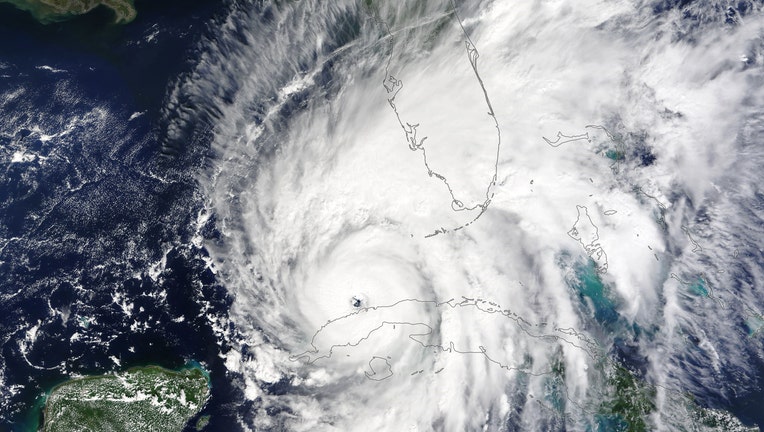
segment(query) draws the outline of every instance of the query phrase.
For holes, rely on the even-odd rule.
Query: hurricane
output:
[[[232,297],[230,350],[224,353],[226,368],[246,399],[238,421],[245,430],[325,431],[622,430],[740,430],[763,419],[755,407],[762,399],[764,304],[762,290],[764,196],[761,190],[764,29],[759,2],[582,0],[476,1],[305,1],[293,2],[233,2],[200,41],[194,67],[172,86],[165,109],[165,148],[169,151],[197,132],[210,136],[209,155],[197,177],[204,204],[200,218],[216,230],[203,241],[217,276]]]

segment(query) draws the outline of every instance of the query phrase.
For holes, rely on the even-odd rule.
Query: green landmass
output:
[[[614,365],[607,378],[608,386],[610,390],[610,396],[599,409],[604,414],[600,419],[600,430],[613,430],[633,432],[644,432],[650,430],[647,418],[655,408],[654,400],[656,394],[655,389],[635,376],[631,371],[620,365]],[[609,426],[603,428],[604,424]]]
[[[693,411],[693,418],[698,426],[697,430],[705,432],[759,432],[759,428],[746,426],[731,414],[724,411],[710,409],[706,408],[696,407]]]
[[[597,417],[597,431],[644,432],[654,429],[648,417],[656,411],[656,388],[642,379],[626,368],[618,364],[613,364],[607,376],[608,391],[605,400],[601,403]],[[699,432],[758,432],[760,428],[747,426],[729,412],[703,407],[698,404],[691,395],[677,392],[667,392],[667,412],[661,413],[662,421],[676,430]]]
[[[132,21],[137,15],[133,0],[0,0],[0,2],[5,2],[10,3],[22,10],[27,11],[33,15],[37,20],[44,24],[62,21],[80,15],[87,13],[99,6],[103,6],[114,12],[116,23],[127,23]]]
[[[565,368],[564,355],[560,349],[552,356],[550,363],[551,372],[544,384],[545,400],[550,404],[549,408],[553,409],[557,413],[561,415],[565,413],[566,408],[566,404],[565,379]]]
[[[204,429],[209,423],[210,417],[207,415],[203,416],[201,416],[197,422],[196,426],[196,430],[200,431]]]
[[[150,432],[179,432],[202,408],[209,396],[209,382],[203,371],[197,368],[176,371],[150,366],[130,369],[124,372],[112,375],[92,376],[71,380],[54,387],[47,399],[44,411],[43,432]]]

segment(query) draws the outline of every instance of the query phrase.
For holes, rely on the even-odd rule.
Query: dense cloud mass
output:
[[[202,42],[203,55],[194,71],[176,84],[168,111],[168,140],[179,139],[192,124],[209,124],[213,134],[211,161],[199,179],[219,234],[206,243],[218,274],[234,299],[230,316],[240,334],[225,363],[252,403],[244,428],[281,430],[607,430],[625,427],[677,431],[693,422],[698,430],[714,430],[710,417],[737,424],[725,411],[733,411],[748,423],[762,419],[738,405],[744,399],[761,401],[762,342],[762,195],[758,181],[762,163],[762,21],[758,3],[552,0],[516,2],[314,1],[234,5],[214,36]]]

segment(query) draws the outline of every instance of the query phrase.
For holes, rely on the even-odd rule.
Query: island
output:
[[[87,13],[99,6],[103,6],[113,11],[115,15],[115,23],[128,23],[135,19],[137,13],[134,5],[133,0],[0,0],[0,2],[5,2],[10,3],[22,10],[27,11],[43,24],[47,24],[64,20]]]
[[[47,398],[43,414],[43,432],[97,431],[166,432],[180,432],[184,427],[203,407],[209,396],[209,383],[207,375],[199,367],[176,371],[153,366],[131,368],[120,373],[79,378],[64,382],[53,388]]]

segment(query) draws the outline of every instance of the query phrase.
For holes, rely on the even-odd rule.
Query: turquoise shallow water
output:
[[[605,325],[611,325],[618,321],[619,315],[617,311],[617,304],[609,288],[605,285],[597,272],[596,264],[591,260],[587,260],[587,262],[582,264],[576,264],[574,267],[575,277],[571,282],[572,287],[586,307],[592,309],[591,312],[598,323]]]
[[[690,290],[693,294],[698,295],[704,297],[709,297],[709,291],[706,282],[702,277],[698,277],[695,282],[690,285]]]
[[[120,99],[113,104],[109,98],[104,104],[117,105],[124,104],[128,110],[123,117],[127,118],[133,111],[141,116],[129,121],[133,125],[139,125],[144,129],[162,129],[163,125],[158,123],[156,112],[160,107],[166,83],[164,76],[169,75],[182,64],[180,55],[167,55],[172,51],[182,52],[182,42],[177,42],[178,47],[168,45],[167,33],[171,33],[166,22],[155,28],[140,20],[152,16],[145,11],[149,4],[168,5],[170,1],[150,2],[139,4],[141,12],[135,24],[142,27],[128,26],[123,29],[113,27],[103,28],[92,20],[84,19],[76,26],[55,25],[58,30],[47,35],[36,35],[33,39],[39,38],[48,44],[48,38],[63,39],[68,51],[60,56],[50,54],[50,58],[38,57],[40,61],[58,68],[78,71],[94,57],[108,64],[110,73],[123,84],[124,94],[116,95],[115,90],[118,86],[104,80],[105,73],[100,74],[97,79],[82,79],[100,95]],[[110,346],[100,345],[95,348],[89,347],[86,355],[76,364],[67,366],[69,371],[73,370],[86,374],[108,373],[114,366],[107,356],[116,355],[125,367],[141,364],[159,364],[169,367],[181,367],[190,358],[197,358],[210,368],[211,386],[219,395],[211,401],[212,423],[208,430],[238,430],[228,425],[215,424],[221,417],[251,419],[256,407],[244,405],[242,396],[229,389],[230,395],[221,391],[232,378],[221,364],[215,337],[200,338],[198,330],[205,327],[192,320],[200,315],[193,305],[198,293],[186,288],[195,286],[196,277],[186,277],[192,270],[185,271],[181,264],[167,267],[171,269],[161,277],[175,277],[169,284],[171,292],[165,301],[158,302],[158,309],[170,311],[165,315],[160,315],[148,299],[155,289],[147,278],[141,285],[132,284],[124,292],[127,299],[137,301],[136,305],[147,309],[146,315],[160,316],[161,324],[150,328],[151,334],[120,338]],[[639,322],[645,327],[641,329],[622,315],[620,311],[625,310],[625,306],[609,276],[600,277],[593,262],[584,260],[577,262],[569,256],[565,268],[569,277],[567,284],[568,292],[563,297],[572,304],[584,324],[582,329],[597,337],[597,341],[604,341],[605,349],[612,349],[611,354],[631,370],[640,370],[642,357],[655,352],[647,351],[651,348],[650,342],[640,345],[642,341],[660,337],[660,321]],[[85,350],[74,346],[75,350],[67,351],[55,341],[64,340],[70,336],[69,330],[96,332],[105,340],[112,340],[111,334],[127,334],[131,323],[116,320],[122,318],[122,312],[116,309],[112,315],[101,314],[97,311],[109,310],[104,305],[112,304],[111,290],[103,294],[103,303],[94,302],[96,310],[86,309],[89,304],[84,302],[72,311],[72,317],[82,316],[93,317],[92,321],[83,319],[77,326],[70,326],[60,330],[55,322],[45,322],[41,329],[39,343],[30,351],[32,363],[47,366],[54,366],[63,358],[77,358]],[[68,372],[48,372],[27,366],[19,352],[9,348],[0,354],[13,361],[8,368],[8,382],[14,384],[22,383],[26,386],[13,401],[13,409],[24,404],[25,410],[37,403],[29,416],[29,423],[24,423],[25,430],[36,430],[40,418],[34,414],[41,408],[44,398],[38,396]],[[714,303],[709,298],[725,294],[726,285],[718,282],[711,273],[707,273],[711,278],[709,282],[702,279],[695,280],[693,274],[688,274],[684,280],[689,281],[680,288],[682,300],[687,300],[693,306],[701,306]],[[8,318],[0,321],[0,334],[13,330],[24,312],[25,322],[33,323],[43,319],[33,314],[45,309],[44,302],[39,302],[46,290],[31,293],[25,302],[9,303],[6,310]],[[555,377],[544,383],[547,390],[545,404],[558,414],[574,409],[573,404],[566,399],[564,384]],[[304,396],[310,393],[301,388],[295,387],[286,379],[273,384],[263,386],[262,391],[274,400],[286,400],[295,396]],[[761,315],[746,315],[745,321],[739,319],[740,334],[744,338],[748,335],[746,343],[753,344],[761,337],[764,320]],[[591,431],[623,429],[625,420],[617,415],[609,414],[599,414],[588,423]],[[690,343],[685,357],[677,360],[678,364],[695,367],[694,360],[699,366],[686,374],[689,376],[700,376],[696,371],[706,371],[708,364],[703,356],[690,357],[702,351]],[[623,146],[602,155],[621,165],[627,164],[633,156],[633,147]],[[264,14],[262,21],[248,27],[252,23],[235,21],[238,32],[245,36],[255,33],[261,28],[269,28],[265,25],[272,17]],[[70,302],[64,294],[75,298],[77,292],[73,288],[68,295],[63,287],[54,291],[53,305],[64,305]],[[141,230],[131,229],[126,231],[136,239],[145,238],[150,244],[160,244],[161,237],[157,234],[144,235]],[[292,411],[286,402],[283,406],[274,406],[268,413],[276,418],[282,411],[286,418],[301,414],[296,410]],[[93,275],[88,275],[88,286],[95,292],[111,285],[111,278],[104,283],[104,277],[93,279]],[[233,99],[238,96],[235,86],[241,83],[234,79],[229,88],[221,84],[220,92],[226,94],[226,98]],[[188,225],[184,219],[179,222],[168,222],[156,231],[181,231],[180,227]],[[714,329],[711,325],[721,312],[716,311],[700,321],[702,330]],[[20,58],[29,56],[28,52],[42,52],[30,44],[16,46]],[[196,109],[193,104],[208,97],[208,92],[198,99],[181,100],[182,111]],[[315,97],[306,90],[293,105],[287,105],[285,112],[297,111],[296,106],[303,101]],[[8,37],[24,32],[21,24],[7,24],[4,31]],[[154,220],[166,220],[166,214],[158,210],[149,214],[148,223],[136,226],[151,226]],[[132,45],[119,45],[123,37],[144,44],[139,56]],[[160,205],[156,207],[165,210],[174,192],[170,191],[159,195]],[[87,267],[70,253],[67,257],[71,262],[71,268],[77,269]],[[745,396],[752,401],[751,418],[760,418],[759,410],[754,407],[762,401]],[[135,200],[132,208],[153,208],[153,201],[146,205],[147,200]],[[166,15],[182,16],[179,12],[190,6],[176,1],[178,11],[169,11]],[[206,227],[209,238],[217,238],[214,220]],[[235,52],[222,43],[221,53],[236,60]],[[49,264],[53,272],[63,268],[64,275],[69,262]],[[719,341],[731,339],[723,332],[708,331],[711,337],[718,337]],[[35,72],[46,80],[59,80],[61,75]],[[8,280],[20,284],[27,282],[9,271]],[[328,81],[341,75],[332,75],[328,68],[319,77]],[[92,159],[83,164],[101,167],[104,159]],[[665,227],[663,210],[656,211],[655,219]],[[135,189],[149,194],[156,189],[143,188],[144,183],[140,183]],[[528,377],[517,379],[519,391],[526,391],[527,383],[520,382]],[[170,320],[182,316],[191,324],[181,324]],[[45,267],[29,277],[40,280]],[[108,256],[100,255],[93,259],[100,265]],[[190,360],[185,367],[202,367],[199,363]],[[242,356],[247,358],[253,355],[245,345]],[[103,272],[113,274],[114,281],[123,278],[119,272]],[[97,233],[92,236],[107,238],[113,230],[108,228],[107,235]],[[26,249],[12,251],[19,256],[28,255]],[[662,299],[650,306],[658,310],[662,307]],[[155,154],[156,145],[152,144],[147,146],[151,155]],[[121,190],[112,183],[102,189]],[[739,377],[740,370],[730,370],[730,376]],[[59,53],[58,45],[50,43],[52,52]],[[122,171],[116,171],[120,178],[130,178]],[[28,70],[35,71],[34,66],[42,63],[26,65]],[[115,211],[116,219],[127,212]],[[155,77],[148,77],[145,70],[151,70]],[[132,346],[137,347],[137,354],[127,349]],[[343,44],[350,43],[344,36],[339,43]],[[114,249],[120,253],[125,249],[118,245]],[[181,172],[183,166],[178,164],[173,168]],[[634,287],[637,291],[643,289],[647,290],[652,287]],[[0,402],[0,421],[3,413],[4,408]],[[84,78],[92,77],[92,73],[83,73]],[[90,246],[94,242],[88,241],[80,244]],[[721,378],[716,381],[722,384],[728,380]],[[7,62],[22,64],[13,58]],[[518,403],[523,403],[522,395],[517,397]],[[236,62],[232,61],[225,65],[233,67]],[[273,35],[268,33],[266,40],[270,41]],[[729,358],[741,358],[743,355],[733,355]],[[255,44],[247,47],[241,51],[248,51]],[[133,148],[127,144],[119,145],[125,148]],[[17,286],[7,282],[9,289]],[[335,395],[324,393],[325,397],[330,398]],[[56,183],[42,181],[42,185]],[[753,258],[750,262],[764,262]],[[611,338],[617,339],[610,347]],[[76,53],[85,53],[81,59]],[[6,424],[0,422],[0,431]],[[1,326],[8,322],[7,330]],[[29,133],[19,130],[19,135]],[[105,208],[101,204],[93,208]],[[119,200],[104,200],[99,203]],[[186,34],[177,38],[188,38]],[[46,351],[42,347],[53,347]],[[256,360],[266,362],[268,358]],[[102,71],[108,69],[104,67],[97,70]],[[603,228],[603,242],[606,232]],[[685,333],[691,335],[691,328]],[[188,56],[198,56],[198,52]],[[95,31],[101,32],[93,37]],[[624,157],[624,148],[628,151]],[[619,217],[625,213],[619,211]],[[565,430],[561,428],[547,430]],[[246,75],[241,81],[246,82]],[[292,114],[285,113],[285,118]],[[0,20],[8,19],[0,16]],[[607,160],[599,162],[611,163]],[[0,11],[6,11],[1,6]]]
[[[42,419],[42,413],[47,396],[48,394],[39,396],[28,413],[17,426],[17,430],[20,432],[35,432],[39,430]]]

